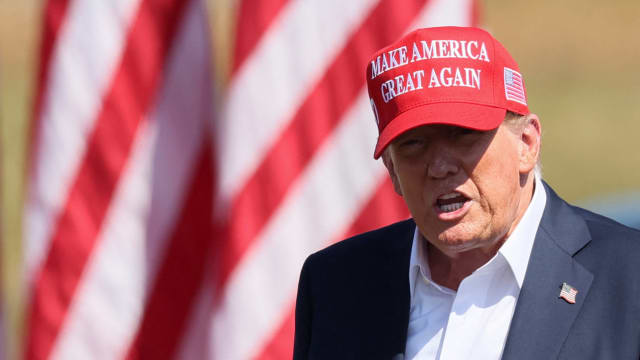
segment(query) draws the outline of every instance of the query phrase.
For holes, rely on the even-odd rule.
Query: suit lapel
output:
[[[556,358],[565,339],[588,293],[593,277],[591,273],[574,260],[573,256],[590,241],[589,232],[584,221],[545,184],[547,195],[547,204],[537,233],[523,284],[511,324],[502,359],[549,359]],[[571,304],[559,297],[562,283],[566,283],[578,290],[575,304]]]

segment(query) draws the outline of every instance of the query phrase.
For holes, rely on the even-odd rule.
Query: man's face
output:
[[[445,125],[426,125],[407,131],[392,142],[384,158],[385,164],[389,169],[396,191],[402,195],[421,233],[434,245],[445,253],[453,254],[476,248],[493,246],[508,234],[523,211],[521,200],[522,143],[520,137],[509,129],[507,125],[503,124],[496,129],[483,132]]]

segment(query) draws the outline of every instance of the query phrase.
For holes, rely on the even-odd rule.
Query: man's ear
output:
[[[523,174],[528,173],[534,169],[540,155],[541,141],[541,122],[536,114],[531,113],[526,116],[526,121],[522,129],[520,136],[520,173]]]
[[[388,171],[390,177],[392,181],[395,192],[402,197],[402,192],[399,183],[395,169],[392,157],[391,158],[389,147],[382,153],[382,159],[384,164]]]

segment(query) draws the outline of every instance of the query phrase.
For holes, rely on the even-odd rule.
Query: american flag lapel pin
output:
[[[578,290],[572,286],[568,284],[563,282],[559,296],[559,298],[561,298],[571,304],[575,304],[576,300],[576,296],[578,292]]]

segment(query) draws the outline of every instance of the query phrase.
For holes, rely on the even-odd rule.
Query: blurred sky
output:
[[[636,133],[640,133],[640,42],[640,0],[621,0],[610,2],[588,0],[542,1],[510,0],[481,0],[481,23],[507,47],[520,66],[528,92],[530,109],[541,117],[543,128],[543,176],[567,200],[582,203],[611,194],[618,196],[640,190],[640,152]],[[0,130],[1,168],[0,203],[2,214],[2,286],[13,334],[18,332],[21,286],[19,279],[20,259],[20,217],[25,167],[25,140],[31,109],[40,21],[40,1],[23,0],[19,1],[0,1]],[[219,80],[218,89],[222,89],[229,56],[227,49],[231,42],[233,0],[209,0],[215,52],[214,57]]]

